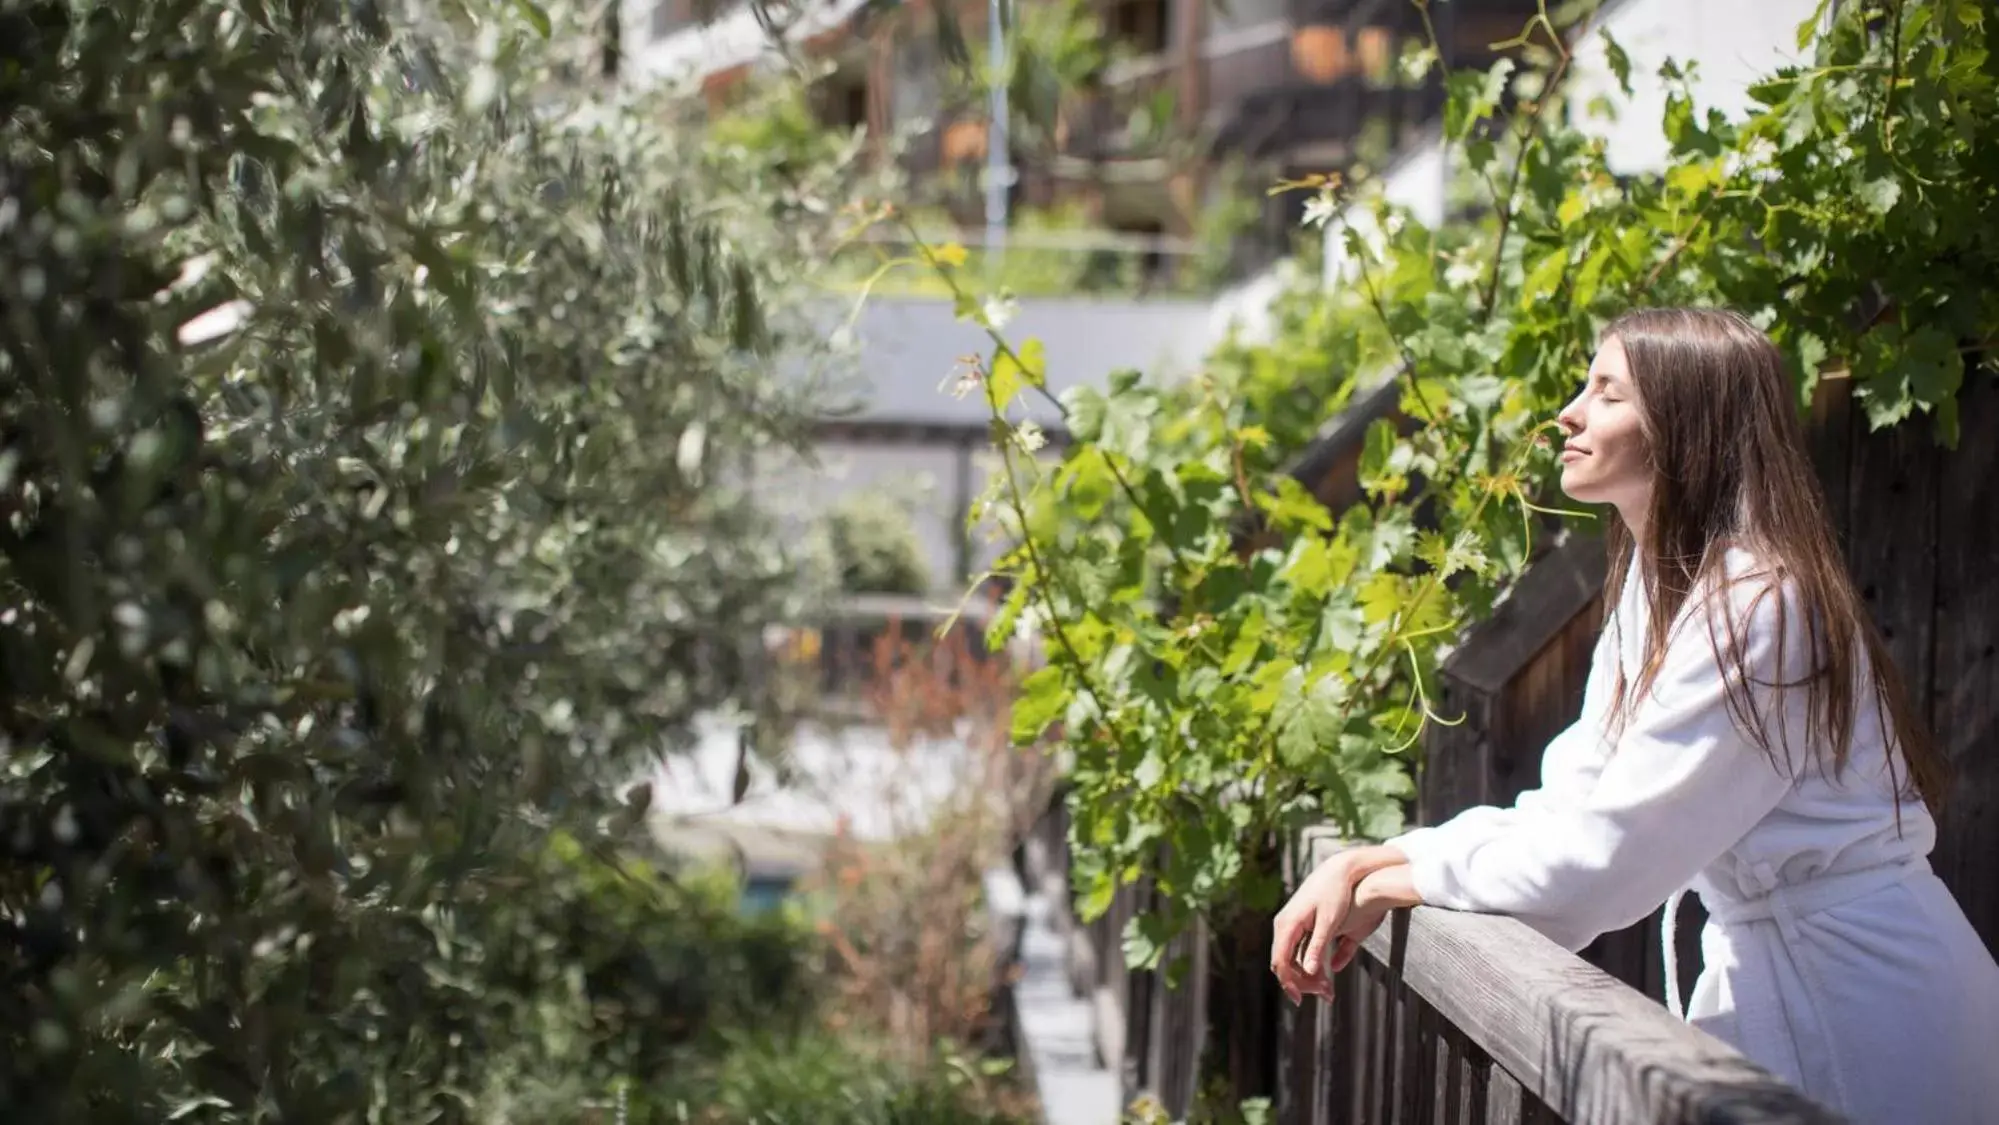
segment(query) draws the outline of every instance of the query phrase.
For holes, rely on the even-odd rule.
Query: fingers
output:
[[[1343,935],[1338,939],[1327,970],[1328,977],[1343,970],[1352,963],[1362,947],[1362,940],[1350,935]]]
[[[1315,922],[1316,910],[1298,914],[1279,913],[1275,921],[1270,966],[1282,989],[1294,1005],[1300,1002],[1301,992],[1307,985],[1298,970],[1295,954],[1299,940],[1306,926]]]
[[[1299,989],[1303,994],[1312,995],[1330,1003],[1334,995],[1334,977],[1353,962],[1362,948],[1362,939],[1342,934],[1333,939],[1332,948],[1321,970],[1312,970],[1308,967],[1298,970],[1301,978]]]
[[[1301,959],[1301,972],[1305,978],[1315,982],[1322,977],[1325,969],[1323,957],[1327,943],[1332,936],[1336,920],[1330,911],[1320,911],[1315,918],[1312,934]]]

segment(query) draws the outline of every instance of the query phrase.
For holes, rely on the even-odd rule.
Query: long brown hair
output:
[[[1647,583],[1648,643],[1636,682],[1627,686],[1621,662],[1615,682],[1613,715],[1650,689],[1661,667],[1672,628],[1688,598],[1700,590],[1720,612],[1705,614],[1734,723],[1781,768],[1796,769],[1789,746],[1772,747],[1746,665],[1745,617],[1725,593],[1730,584],[1724,557],[1731,545],[1748,549],[1768,581],[1757,597],[1778,596],[1778,652],[1786,652],[1787,608],[1799,609],[1815,665],[1793,680],[1780,667],[1777,688],[1807,690],[1807,751],[1838,777],[1848,762],[1861,689],[1876,693],[1893,778],[1897,745],[1908,771],[1907,784],[1935,812],[1948,785],[1948,772],[1843,564],[1781,353],[1764,333],[1739,314],[1717,309],[1664,308],[1632,311],[1609,324],[1601,336],[1623,344],[1651,459],[1654,484],[1643,543],[1636,543],[1621,520],[1612,521],[1605,600],[1606,628],[1611,628],[1631,559],[1637,551]]]

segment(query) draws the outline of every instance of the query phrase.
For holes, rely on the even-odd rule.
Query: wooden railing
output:
[[[1288,1125],[1839,1125],[1844,1120],[1752,1064],[1729,1046],[1668,1013],[1660,1003],[1509,918],[1423,908],[1398,912],[1366,943],[1363,954],[1336,979],[1335,999],[1285,1007],[1274,1037],[1277,1122]],[[1058,798],[1016,853],[1022,881],[1058,905],[1051,921],[1066,938],[1071,986],[1094,1008],[1097,1052],[1122,1083],[1123,1101],[1153,1098],[1172,1120],[1184,1120],[1193,1109],[1212,1026],[1240,998],[1218,992],[1209,931],[1198,922],[1176,939],[1167,956],[1188,958],[1180,986],[1168,989],[1158,973],[1127,968],[1118,938],[1127,919],[1154,906],[1147,885],[1121,887],[1103,917],[1083,923],[1068,910],[1067,817]],[[1344,846],[1329,828],[1308,830],[1299,842],[1291,883]]]
[[[1332,1003],[1310,1000],[1293,1016],[1290,1058],[1304,1062],[1285,1077],[1285,1118],[1296,1125],[1403,1125],[1564,1122],[1610,1125],[1832,1125],[1843,1120],[1761,1070],[1723,1043],[1668,1013],[1661,1006],[1512,919],[1422,908],[1398,912],[1366,942],[1362,955],[1338,978]],[[1305,862],[1314,867],[1343,846],[1332,832],[1310,832],[1302,849]]]

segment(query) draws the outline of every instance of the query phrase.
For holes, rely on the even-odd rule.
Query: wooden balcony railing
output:
[[[1421,908],[1397,913],[1366,943],[1363,954],[1337,980],[1334,1000],[1286,1007],[1269,1043],[1275,1051],[1276,1118],[1280,1125],[1837,1125],[1845,1120],[1755,1066],[1732,1048],[1670,1014],[1659,1003],[1509,918]],[[1130,970],[1123,962],[1119,936],[1129,918],[1156,907],[1149,885],[1120,887],[1104,916],[1084,924],[1068,911],[1067,815],[1058,799],[1023,842],[1017,860],[1024,883],[1057,904],[1051,922],[1065,941],[1071,987],[1094,1008],[1096,1051],[1121,1080],[1124,1102],[1151,1096],[1174,1121],[1192,1112],[1212,1025],[1224,1008],[1245,998],[1218,992],[1210,931],[1198,922],[1174,941],[1168,957],[1187,957],[1180,985],[1169,989],[1158,972]],[[1305,832],[1292,882],[1344,845],[1330,829]]]
[[[1294,1020],[1292,1057],[1308,1063],[1293,1069],[1286,1086],[1296,1125],[1405,1125],[1558,1122],[1619,1125],[1834,1125],[1843,1120],[1750,1063],[1730,1047],[1666,1012],[1660,1005],[1509,918],[1421,908],[1398,912],[1368,940],[1358,960],[1339,978],[1332,1003],[1310,1001]],[[1312,832],[1306,836],[1305,859],[1313,867],[1343,846],[1331,832]]]

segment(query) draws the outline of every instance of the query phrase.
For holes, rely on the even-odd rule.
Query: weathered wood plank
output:
[[[1416,813],[1421,823],[1438,823],[1475,804],[1504,804],[1538,781],[1541,753],[1546,743],[1578,714],[1599,623],[1604,554],[1599,540],[1572,536],[1535,563],[1491,619],[1472,630],[1440,670],[1441,707],[1464,721],[1456,726],[1433,725],[1425,734]]]
[[[1391,1119],[1396,1125],[1414,1125],[1419,1120],[1415,1115],[1429,1077],[1422,1064],[1424,1056],[1420,1024],[1420,1001],[1408,988],[1397,985],[1392,992],[1397,1021],[1394,1049],[1395,1058],[1393,1065],[1396,1078]]]
[[[1443,1022],[1431,1008],[1410,990],[1404,989],[1406,1005],[1411,1012],[1404,1064],[1414,1075],[1405,1086],[1405,1098],[1399,1120],[1406,1125],[1431,1125],[1439,1101],[1444,1072],[1438,1063],[1445,1043],[1442,1034]]]
[[[1820,379],[1815,389],[1807,419],[1807,439],[1815,469],[1826,499],[1827,515],[1843,545],[1847,542],[1849,526],[1849,490],[1848,481],[1854,420],[1851,404],[1852,382],[1850,378]]]
[[[1434,1031],[1434,1049],[1433,1070],[1437,1085],[1431,1113],[1427,1119],[1428,1125],[1458,1125],[1464,1077],[1459,1068],[1460,1051],[1447,1023],[1426,1006],[1430,1026]]]
[[[1516,1077],[1494,1064],[1488,1069],[1483,1121],[1490,1125],[1522,1125],[1525,1120],[1525,1107],[1526,1091]]]
[[[1117,889],[1106,912],[1088,928],[1095,972],[1086,983],[1093,1001],[1095,1030],[1100,1056],[1107,1066],[1120,1074],[1125,1094],[1135,1093],[1132,1060],[1134,1047],[1133,1022],[1142,1019],[1143,1005],[1133,1003],[1134,981],[1124,962],[1119,936],[1135,909],[1142,889],[1134,884]]]
[[[1454,1065],[1452,1079],[1456,1091],[1453,1100],[1451,1125],[1481,1125],[1484,1112],[1482,1094],[1486,1068],[1490,1066],[1484,1055],[1453,1027],[1450,1035]]]
[[[1412,423],[1400,410],[1403,380],[1392,372],[1368,388],[1357,392],[1351,403],[1321,436],[1312,441],[1289,472],[1331,510],[1338,513],[1360,500],[1362,493],[1358,480],[1358,469],[1366,431],[1375,420],[1390,419],[1404,429]]]
[[[1343,1085],[1339,1069],[1347,1060],[1338,1041],[1337,1008],[1347,997],[1343,992],[1330,1002],[1307,996],[1299,1005],[1279,1005],[1280,1049],[1276,1117],[1279,1125],[1330,1125],[1335,1120],[1330,1101],[1333,1090]],[[1286,886],[1296,888],[1309,873],[1304,848],[1286,848],[1280,873]]]
[[[1565,1125],[1562,1117],[1546,1104],[1529,1094],[1523,1098],[1524,1105],[1522,1117],[1524,1125]]]
[[[1605,577],[1605,553],[1601,538],[1572,532],[1562,543],[1530,566],[1487,620],[1479,624],[1447,660],[1444,670],[1457,680],[1488,695],[1496,695],[1512,683],[1521,667],[1550,643],[1600,595]]]
[[[1153,998],[1157,983],[1155,972],[1131,968],[1123,954],[1122,934],[1131,919],[1155,908],[1156,889],[1148,879],[1129,888],[1133,893],[1120,904],[1116,928],[1109,933],[1110,951],[1106,956],[1106,963],[1114,968],[1112,979],[1119,993],[1120,1009],[1124,1017],[1121,1059],[1128,1099],[1138,1093],[1156,1089],[1156,1077],[1148,1071],[1149,1053],[1155,1010]]]
[[[1353,987],[1336,988],[1332,1005],[1333,1015],[1332,1060],[1326,1091],[1327,1122],[1358,1123],[1361,1110],[1361,1075],[1364,1064],[1365,1022],[1365,975],[1355,974]]]
[[[1275,1036],[1279,1012],[1285,1000],[1267,966],[1272,938],[1272,915],[1266,911],[1237,911],[1226,919],[1216,919],[1210,929],[1210,996],[1227,999],[1210,1006],[1208,1033],[1218,1081],[1225,1082],[1232,1096],[1244,1099],[1270,1097],[1276,1092],[1278,1046]],[[1274,848],[1267,854],[1253,854],[1244,861],[1249,870],[1267,870],[1276,875],[1280,865]]]
[[[1932,695],[1939,459],[1937,447],[1925,427],[1905,425],[1888,430],[1855,434],[1850,462],[1849,495],[1850,529],[1848,556],[1852,577],[1884,637],[1892,657],[1918,701]]]
[[[1335,1107],[1345,1108],[1337,1098],[1337,1091],[1345,1087],[1339,1080],[1343,1067],[1348,1065],[1348,1056],[1336,1052],[1336,1032],[1341,1000],[1337,997],[1333,1003],[1314,1002],[1315,1043],[1319,1050],[1314,1069],[1308,1119],[1311,1125],[1332,1125],[1336,1120]]]
[[[1999,952],[1999,568],[1993,564],[1999,557],[1999,378],[1974,378],[1960,393],[1960,423],[1965,439],[1942,459],[1937,522],[1933,688],[1929,697],[1930,721],[1939,745],[1955,766],[1955,782],[1939,826],[1939,840],[1931,861],[1989,947]]]
[[[1208,979],[1208,936],[1204,922],[1197,921],[1170,943],[1168,959],[1181,961],[1178,987],[1169,988],[1163,974],[1152,974],[1156,1010],[1151,1031],[1151,1086],[1173,1120],[1184,1120],[1192,1108],[1199,1080],[1199,1062],[1206,1038]]]
[[[1542,649],[1522,671],[1522,690],[1509,691],[1500,698],[1501,736],[1496,739],[1492,801],[1510,801],[1522,790],[1538,783],[1544,746],[1580,715],[1584,693],[1601,627],[1601,591],[1577,609],[1551,642]]]
[[[1441,823],[1465,808],[1488,802],[1493,764],[1491,732],[1496,722],[1496,702],[1493,698],[1460,685],[1447,676],[1440,676],[1440,707],[1445,714],[1463,720],[1454,725],[1433,724],[1424,732],[1417,785],[1417,820],[1423,824]]]
[[[1376,1123],[1384,1121],[1389,1104],[1389,1085],[1390,1045],[1393,1040],[1392,1005],[1392,987],[1382,963],[1368,965],[1369,983],[1369,1006],[1368,1023],[1370,1032],[1367,1043],[1369,1059],[1366,1077],[1365,1122]]]
[[[1280,1010],[1280,1070],[1275,1116],[1278,1125],[1320,1125],[1325,1119],[1319,1108],[1319,1093],[1325,1086],[1326,1073],[1336,1062],[1326,1031],[1330,1004],[1309,996],[1298,1005],[1284,1005]]]

